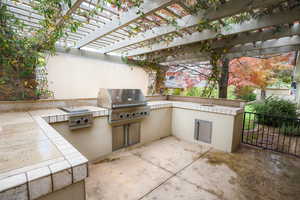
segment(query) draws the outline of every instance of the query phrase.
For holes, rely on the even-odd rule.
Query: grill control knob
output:
[[[140,111],[140,115],[143,115],[145,113],[141,112]]]
[[[90,121],[87,119],[85,119],[84,122],[87,123]]]
[[[129,118],[130,116],[130,114],[128,114],[125,116]]]
[[[122,115],[118,116],[122,119],[124,116]]]
[[[76,120],[76,124],[80,124],[81,120]]]
[[[144,112],[144,115],[147,115],[147,112]]]
[[[132,115],[134,118],[136,114],[134,113]]]

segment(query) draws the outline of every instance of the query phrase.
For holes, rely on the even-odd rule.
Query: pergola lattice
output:
[[[78,21],[85,22],[75,33],[70,32],[68,37],[58,42],[58,46],[66,43],[69,47],[91,50],[101,53],[123,56],[133,56],[146,57],[150,55],[153,57],[158,56],[162,59],[161,64],[166,65],[187,65],[198,64],[199,62],[208,60],[207,55],[194,50],[200,45],[201,41],[213,40],[213,48],[227,47],[231,47],[227,54],[229,58],[245,56],[252,56],[281,53],[300,50],[300,10],[299,1],[295,0],[227,0],[219,1],[222,3],[218,9],[211,8],[200,11],[193,15],[185,0],[145,0],[139,9],[145,14],[142,16],[137,13],[137,8],[132,8],[125,12],[121,12],[109,5],[104,5],[104,9],[100,11],[88,21],[76,11],[89,11],[95,8],[97,0],[74,0],[71,9],[66,9],[65,14],[71,16]],[[221,23],[225,19],[229,17],[238,15],[245,12],[259,13],[273,6],[274,8],[271,14],[266,15],[258,19],[254,19],[238,24],[232,24],[228,27],[224,27],[217,33],[210,30],[206,30],[199,32],[196,28],[200,20],[204,19],[212,22],[217,21]],[[37,14],[30,6],[31,0],[4,0],[3,2],[15,16],[24,21],[30,27],[26,30],[29,33],[34,30],[40,28],[39,21],[43,17]],[[171,19],[176,21],[177,26],[171,25],[167,22]],[[218,34],[222,34],[224,39],[218,39]]]

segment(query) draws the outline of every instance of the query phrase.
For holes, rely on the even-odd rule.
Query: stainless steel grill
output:
[[[109,121],[112,125],[116,125],[129,123],[140,120],[148,116],[150,112],[150,107],[146,105],[148,104],[141,90],[137,89],[100,89],[98,96],[98,106],[110,109],[109,110]]]

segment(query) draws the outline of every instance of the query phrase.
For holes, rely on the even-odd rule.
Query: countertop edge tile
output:
[[[1,180],[0,181],[0,192],[1,192],[17,187],[26,183],[27,183],[27,178],[25,173],[21,173],[21,174],[14,175],[3,179]]]

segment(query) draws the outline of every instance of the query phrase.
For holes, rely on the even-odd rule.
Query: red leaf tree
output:
[[[262,97],[265,97],[265,91],[268,86],[272,84],[276,81],[276,77],[275,70],[293,69],[291,68],[294,67],[290,64],[292,53],[288,53],[290,54],[285,54],[280,56],[276,56],[268,58],[263,58],[265,59],[260,58],[244,57],[235,59],[230,62],[230,73],[229,84],[234,85],[239,89],[246,86],[250,86],[261,89],[262,93]]]

